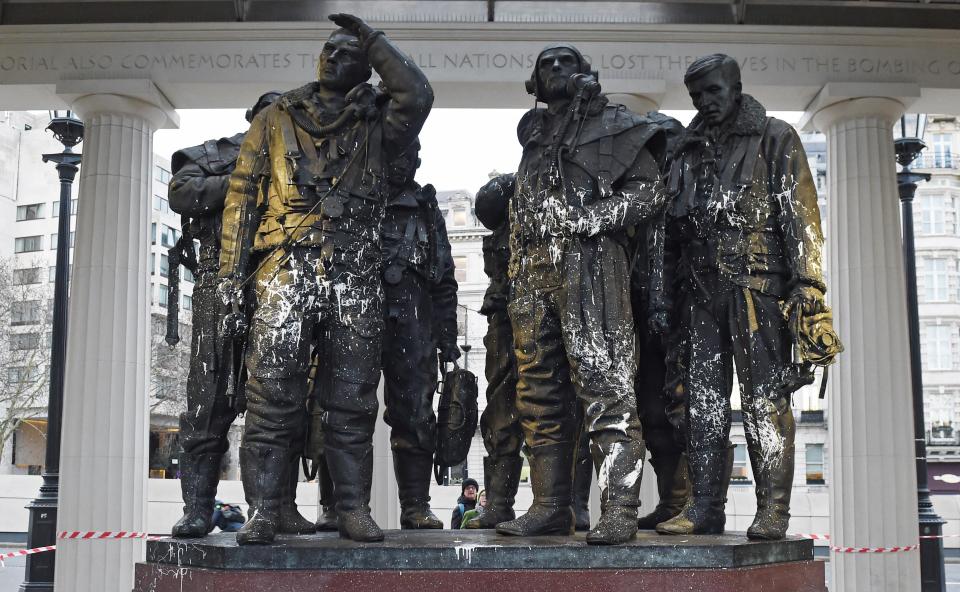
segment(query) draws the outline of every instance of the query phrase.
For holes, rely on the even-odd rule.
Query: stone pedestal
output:
[[[299,590],[369,592],[443,592],[480,589],[491,591],[558,592],[592,590],[611,592],[646,590],[696,590],[702,592],[730,592],[747,590],[781,592],[825,592],[823,563],[813,561],[812,541],[798,539],[775,542],[749,542],[742,533],[719,536],[668,537],[644,533],[628,545],[601,547],[586,545],[582,536],[521,538],[499,536],[490,531],[388,531],[382,544],[357,544],[330,534],[280,537],[278,545],[267,547],[237,547],[233,535],[219,534],[183,542],[168,540],[148,543],[147,562],[137,565],[135,592],[212,592],[225,589],[234,592],[293,592]]]
[[[72,275],[62,437],[58,530],[143,531],[146,523],[146,500],[148,423],[147,390],[149,355],[149,249],[153,152],[153,131],[168,121],[169,110],[125,94],[79,94],[70,101],[86,124]],[[94,541],[58,540],[55,589],[74,592],[128,592],[133,584],[133,565],[143,557],[144,541],[131,539]]]
[[[847,349],[830,370],[829,439],[831,470],[830,507],[830,531],[834,545],[857,547],[891,547],[917,544],[918,524],[905,289],[892,127],[904,109],[902,102],[889,98],[853,98],[839,101],[815,111],[814,124],[826,134],[828,158],[828,217],[830,291],[828,295],[834,312],[836,328]],[[909,592],[920,589],[918,552],[905,553],[873,554],[831,554],[833,591]]]

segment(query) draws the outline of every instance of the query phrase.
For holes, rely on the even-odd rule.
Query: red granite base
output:
[[[222,570],[143,563],[136,565],[135,592],[344,592],[450,592],[454,590],[476,590],[484,592],[580,592],[592,590],[606,592],[637,592],[648,590],[711,592],[826,592],[823,562],[795,561],[750,567],[715,569],[662,569],[466,570]]]

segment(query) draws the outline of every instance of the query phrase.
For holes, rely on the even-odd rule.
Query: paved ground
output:
[[[0,567],[0,592],[17,592],[19,586],[23,579],[25,560],[24,556],[5,560],[5,567]],[[947,592],[960,592],[960,562],[948,562],[946,566],[947,588]],[[8,548],[0,547],[0,554],[15,550],[15,548]],[[829,586],[829,567],[826,572]]]

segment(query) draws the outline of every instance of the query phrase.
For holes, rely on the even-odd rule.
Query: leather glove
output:
[[[811,317],[829,312],[829,308],[826,306],[824,294],[819,288],[808,285],[798,285],[792,291],[783,309],[783,314],[785,319],[789,320],[795,311],[800,312],[801,317]]]
[[[333,21],[337,25],[342,28],[357,36],[360,41],[365,45],[367,41],[375,31],[359,17],[345,13],[336,13],[328,16],[329,20]]]
[[[441,375],[445,372],[446,365],[454,362],[461,357],[461,353],[456,344],[441,344],[438,349],[438,364]]]

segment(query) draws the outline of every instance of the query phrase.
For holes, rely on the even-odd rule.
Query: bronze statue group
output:
[[[482,245],[489,287],[485,295],[487,406],[481,418],[487,510],[464,525],[514,536],[567,535],[590,524],[583,516],[592,468],[601,490],[601,517],[585,538],[591,544],[624,544],[642,528],[669,534],[721,533],[732,461],[730,396],[736,367],[748,447],[756,485],[757,513],[747,537],[780,540],[788,527],[795,438],[790,396],[843,348],[832,329],[821,268],[822,238],[816,192],[799,136],[742,91],[737,61],[720,53],[700,58],[688,68],[684,80],[698,114],[687,128],[660,113],[637,114],[606,99],[588,60],[571,44],[554,44],[539,53],[526,88],[545,107],[528,110],[517,127],[523,154],[516,173],[494,178],[477,193],[476,215],[490,231]],[[437,425],[432,406],[439,368],[457,359],[456,281],[444,223],[432,186],[417,185],[418,135],[432,107],[433,93],[424,73],[381,33],[352,15],[331,15],[338,27],[322,47],[316,81],[286,93],[266,93],[248,113],[248,132],[179,151],[174,156],[169,203],[184,219],[184,238],[178,246],[196,272],[188,409],[181,417],[181,479],[185,510],[172,535],[197,538],[209,532],[228,428],[239,413],[246,413],[239,465],[251,518],[236,535],[239,544],[270,544],[277,535],[333,530],[354,541],[381,541],[384,534],[370,515],[374,431],[381,374],[404,529],[443,528],[428,504]],[[301,464],[320,482],[322,511],[316,524],[300,516],[294,499]],[[648,448],[661,499],[652,513],[638,517],[640,481]],[[524,453],[529,461],[534,504],[519,518],[513,511]],[[382,80],[378,88],[367,83],[374,69]],[[197,239],[200,256],[188,257]]]

